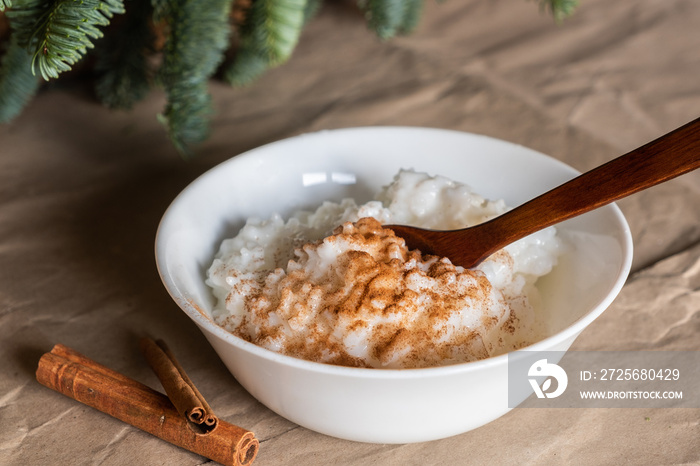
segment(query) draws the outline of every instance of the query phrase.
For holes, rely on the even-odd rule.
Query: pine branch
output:
[[[153,48],[154,36],[150,28],[149,21],[153,8],[149,2],[141,0],[133,0],[126,2],[128,7],[123,24],[119,24],[103,39],[97,45],[95,69],[98,75],[95,88],[98,99],[109,108],[129,109],[136,102],[145,97],[150,88],[150,71],[148,65],[148,55],[154,52]]]
[[[255,51],[244,47],[237,52],[234,62],[228,66],[224,73],[224,79],[230,84],[234,86],[244,86],[250,84],[260,77],[263,73],[269,69],[271,65],[267,57],[263,56]]]
[[[303,24],[305,24],[317,14],[322,4],[323,0],[307,0],[306,5],[304,11],[304,15]]]
[[[285,62],[291,55],[297,43],[306,19],[307,9],[307,0],[255,0],[246,12],[244,22],[239,26],[240,44],[238,53],[234,61],[224,72],[225,79],[230,83],[235,85],[246,84],[256,78],[267,69]]]
[[[400,34],[407,34],[413,31],[418,25],[423,9],[423,0],[406,0],[406,4],[404,10],[402,20],[397,32]]]
[[[168,87],[168,103],[164,112],[158,116],[158,120],[166,127],[169,136],[176,150],[184,156],[188,157],[192,156],[191,145],[204,141],[209,136],[209,120],[213,112],[212,101],[206,80],[197,80],[190,82],[177,82]]]
[[[163,62],[159,76],[168,97],[168,102],[163,114],[158,117],[166,127],[173,143],[182,154],[189,155],[190,151],[189,147],[206,139],[209,131],[209,117],[213,112],[211,100],[207,87],[208,81],[222,60],[224,52],[228,46],[230,27],[228,21],[231,5],[231,0],[172,0],[164,15],[170,26],[170,33],[163,52]]]
[[[382,39],[386,40],[391,38],[397,34],[403,23],[405,12],[407,11],[410,0],[361,0],[357,3],[365,12],[369,27]]]
[[[540,7],[549,11],[557,22],[561,21],[572,14],[578,5],[578,0],[539,0]]]
[[[30,49],[33,38],[33,32],[38,19],[44,15],[49,9],[51,5],[51,0],[15,0],[14,6],[6,14],[10,21],[10,25],[13,39],[16,40],[18,45]]]
[[[18,116],[27,104],[35,95],[39,87],[39,80],[31,73],[32,54],[18,44],[16,40],[11,40],[0,64],[0,123],[6,123]]]
[[[213,112],[212,99],[208,92],[208,81],[217,69],[229,44],[230,26],[228,22],[232,7],[239,32],[239,47],[234,61],[223,74],[231,84],[248,84],[268,69],[287,61],[297,45],[302,29],[320,8],[323,0],[0,0],[0,11],[7,10],[11,31],[11,40],[0,62],[0,121],[8,121],[18,114],[37,91],[40,81],[33,76],[37,67],[44,80],[55,78],[78,62],[103,34],[101,29],[109,24],[115,14],[124,13],[124,2],[128,2],[130,13],[110,30],[110,35],[98,44],[96,70],[99,74],[96,90],[101,101],[111,107],[129,107],[149,90],[148,55],[155,40],[149,26],[151,20],[161,26],[166,40],[163,50],[163,62],[157,76],[167,95],[167,104],[159,120],[165,125],[173,143],[182,154],[189,154],[190,145],[206,140],[209,130],[209,119]],[[365,13],[369,27],[383,39],[410,32],[416,27],[422,12],[423,0],[355,0]],[[572,14],[580,0],[534,0],[558,21]]]
[[[43,79],[57,78],[60,73],[67,71],[85,55],[87,48],[93,48],[92,40],[102,37],[99,26],[106,26],[113,15],[124,12],[123,0],[58,0],[53,3],[32,1],[20,3],[17,8],[12,8],[12,18],[19,18],[24,25],[20,30],[22,34],[18,38],[21,44],[34,51],[32,70],[38,67]]]
[[[256,0],[251,7],[250,22],[245,25],[242,32],[243,40],[250,38],[252,46],[268,57],[272,65],[277,65],[287,60],[291,55],[298,41],[303,24],[306,0]]]
[[[15,3],[15,8],[7,11],[6,15],[10,22],[11,35],[8,47],[0,63],[0,122],[4,123],[10,121],[19,115],[39,89],[39,80],[33,75],[31,66],[33,55],[25,45],[30,36],[27,31],[33,26],[36,13],[44,10],[47,0],[21,0]],[[5,5],[10,6],[10,2],[6,0]]]

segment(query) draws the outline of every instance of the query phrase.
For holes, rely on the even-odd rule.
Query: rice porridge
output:
[[[538,315],[538,296],[534,281],[550,272],[556,261],[560,244],[554,228],[548,228],[510,245],[470,270],[454,265],[447,259],[407,250],[403,240],[381,224],[403,224],[435,229],[456,229],[481,223],[509,210],[503,201],[490,201],[471,191],[468,186],[442,177],[403,169],[372,201],[359,205],[350,198],[339,203],[325,202],[314,212],[300,211],[285,221],[278,214],[266,219],[251,218],[235,237],[224,241],[209,270],[207,281],[217,300],[212,317],[216,323],[236,335],[273,351],[313,361],[350,366],[382,368],[408,368],[438,366],[487,358],[529,345],[542,337]]]

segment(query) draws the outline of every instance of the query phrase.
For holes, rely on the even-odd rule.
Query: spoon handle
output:
[[[577,177],[510,211],[506,222],[498,222],[499,217],[483,224],[490,233],[504,241],[511,242],[552,225],[595,209],[693,170],[700,167],[700,118],[691,122],[632,151]]]

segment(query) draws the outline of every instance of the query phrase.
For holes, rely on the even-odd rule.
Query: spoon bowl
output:
[[[431,230],[402,225],[385,225],[405,240],[409,249],[417,249],[426,254],[448,257],[454,264],[467,268],[475,267],[493,253],[518,240],[545,228],[598,208],[696,169],[700,166],[700,118],[687,124],[615,159],[575,178],[494,219],[472,227],[447,231]]]

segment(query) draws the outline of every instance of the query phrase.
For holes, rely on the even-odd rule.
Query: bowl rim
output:
[[[167,270],[167,259],[163,251],[164,234],[172,220],[170,216],[191,188],[205,181],[211,173],[242,159],[254,157],[276,145],[284,144],[292,140],[323,134],[359,131],[418,131],[459,134],[508,145],[529,151],[535,156],[545,158],[571,172],[574,177],[582,173],[562,161],[533,149],[509,141],[480,134],[457,130],[416,126],[359,126],[308,132],[269,142],[245,151],[221,162],[206,170],[185,186],[171,202],[163,213],[157,228],[154,247],[157,271],[166,290],[181,310],[201,328],[235,347],[266,360],[301,370],[345,377],[375,379],[394,379],[403,380],[468,373],[507,364],[509,355],[523,351],[549,351],[557,343],[575,338],[615,300],[628,278],[631,268],[633,256],[633,242],[630,228],[621,210],[615,202],[599,208],[599,210],[608,209],[622,228],[622,261],[615,280],[608,294],[586,313],[568,326],[552,335],[514,352],[510,352],[476,361],[421,368],[369,368],[342,366],[306,360],[272,351],[238,337],[216,324],[194,305],[171,278]]]

